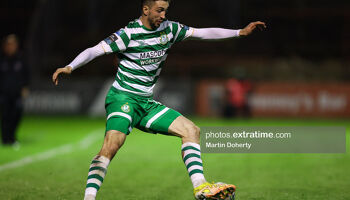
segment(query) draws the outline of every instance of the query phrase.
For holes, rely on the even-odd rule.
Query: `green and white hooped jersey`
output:
[[[129,23],[126,27],[121,29],[101,42],[102,47],[107,54],[115,52],[118,53],[119,63],[118,71],[113,85],[116,89],[142,96],[148,97],[153,95],[153,89],[157,81],[168,54],[168,51],[173,44],[184,40],[192,35],[194,29],[183,25],[177,22],[168,21],[164,21],[157,30],[151,30],[142,25],[141,19],[137,19]]]

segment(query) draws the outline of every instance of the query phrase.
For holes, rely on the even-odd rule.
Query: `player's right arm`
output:
[[[120,29],[118,32],[114,33],[110,36],[105,39],[95,46],[87,49],[82,52],[69,64],[65,67],[61,68],[58,68],[54,73],[52,77],[53,83],[58,86],[58,78],[60,74],[70,74],[76,69],[86,64],[92,60],[96,58],[105,54],[107,54],[115,52],[120,52],[125,51],[127,47],[129,42],[129,38],[125,32],[124,29]]]

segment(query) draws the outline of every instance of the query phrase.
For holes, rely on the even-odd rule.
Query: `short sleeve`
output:
[[[126,50],[130,42],[130,40],[127,34],[125,29],[121,29],[114,33],[113,33],[108,37],[102,41],[101,40],[101,44],[106,54],[117,52],[122,52]]]
[[[172,22],[172,32],[174,36],[174,43],[177,43],[182,41],[190,37],[193,33],[194,29],[185,25],[181,24],[177,22]]]

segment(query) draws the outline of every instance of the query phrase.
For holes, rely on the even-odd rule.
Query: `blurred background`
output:
[[[350,0],[294,0],[290,1],[274,0],[212,0],[182,1],[172,0],[168,15],[169,19],[196,28],[218,27],[239,29],[256,20],[265,21],[268,28],[244,38],[216,42],[200,41],[186,41],[173,46],[155,90],[155,98],[166,105],[181,112],[199,126],[221,127],[226,126],[250,127],[261,126],[292,126],[296,127],[315,126],[335,126],[346,127],[349,139],[350,94]],[[63,76],[56,88],[50,80],[55,69],[67,65],[81,52],[87,48],[95,45],[140,15],[140,0],[0,0],[1,39],[13,33],[18,36],[21,62],[0,54],[0,111],[3,115],[0,151],[0,199],[8,200],[67,199],[82,199],[89,163],[103,142],[105,122],[104,100],[117,72],[116,55],[103,56],[78,69],[70,76]],[[204,154],[206,177],[210,180],[236,184],[239,188],[238,198],[247,200],[302,199],[316,200],[323,199],[341,200],[350,199],[350,154]],[[101,199],[147,199],[188,200],[193,199],[191,185],[179,153],[180,139],[143,133],[135,128],[109,169],[109,174],[99,195]],[[18,128],[18,140],[14,136],[22,111],[24,104],[24,117]],[[13,86],[19,89],[13,99],[3,91],[13,93]],[[17,76],[12,76],[25,66],[29,67]],[[349,152],[349,140],[347,140],[347,152]],[[12,74],[4,73],[12,70]]]
[[[210,117],[233,117],[237,116],[250,117],[350,117],[350,1],[345,0],[327,1],[302,0],[286,1],[270,0],[266,1],[258,0],[204,0],[200,1],[172,1],[167,18],[192,27],[202,28],[206,27],[243,28],[250,22],[258,20],[266,22],[268,27],[265,31],[258,31],[249,37],[218,42],[186,41],[173,47],[156,89],[155,98],[167,105],[187,115]],[[30,69],[30,94],[25,101],[25,114],[71,114],[97,116],[104,116],[104,97],[112,82],[117,71],[115,55],[104,56],[75,71],[71,77],[64,77],[57,88],[51,82],[51,77],[56,68],[66,66],[83,50],[96,44],[131,21],[139,17],[140,11],[140,1],[136,0],[123,1],[115,0],[2,0],[0,15],[2,27],[0,31],[1,37],[14,33],[19,37],[21,50]]]

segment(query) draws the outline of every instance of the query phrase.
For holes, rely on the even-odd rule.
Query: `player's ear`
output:
[[[142,9],[143,10],[143,14],[146,16],[148,16],[150,11],[150,10],[149,6],[145,5],[144,5]]]

